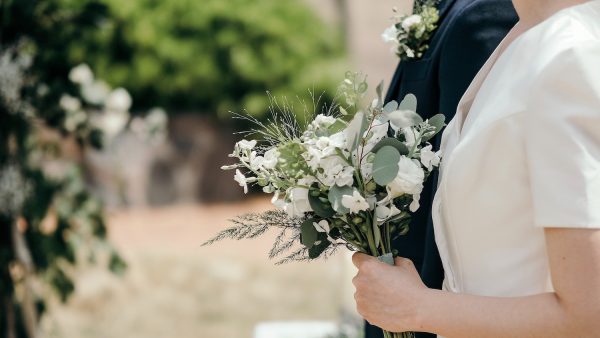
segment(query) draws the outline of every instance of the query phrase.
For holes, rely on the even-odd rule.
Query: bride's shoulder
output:
[[[555,57],[565,53],[569,54],[575,52],[580,53],[588,51],[593,51],[597,52],[600,47],[600,15],[600,0],[596,0],[590,2],[564,9],[555,14],[551,17],[524,34],[521,44],[531,50],[535,51],[538,56],[551,60]]]
[[[531,53],[531,63],[536,65],[537,70],[541,73],[547,72],[549,68],[566,71],[570,68],[591,68],[600,69],[598,55],[600,55],[600,15],[600,0],[593,1],[562,10],[544,22],[524,34],[520,45]]]

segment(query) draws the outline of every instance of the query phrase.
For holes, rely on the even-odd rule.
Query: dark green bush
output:
[[[300,0],[168,0],[139,0],[133,1],[105,0],[111,12],[111,20],[105,22],[95,36],[70,51],[71,59],[89,62],[98,75],[113,84],[127,88],[136,99],[136,107],[162,106],[169,110],[217,113],[224,117],[231,110],[239,112],[243,109],[260,116],[268,106],[266,91],[272,91],[273,95],[294,97],[311,89],[330,98],[343,71],[341,40],[336,32],[326,25]]]

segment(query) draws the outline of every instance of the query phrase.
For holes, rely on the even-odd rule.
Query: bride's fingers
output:
[[[414,264],[410,259],[402,257],[396,257],[395,260],[395,265],[399,267],[411,269],[415,269]]]
[[[363,253],[357,252],[353,254],[352,259],[353,264],[359,269],[360,269],[364,262],[366,262],[373,258]]]

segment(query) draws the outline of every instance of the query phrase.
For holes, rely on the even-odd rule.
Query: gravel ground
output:
[[[83,338],[126,337],[131,338],[166,337],[237,338],[252,337],[253,329],[258,322],[277,320],[337,320],[344,310],[352,310],[352,294],[350,281],[354,271],[347,254],[341,254],[327,261],[276,266],[265,257],[273,238],[272,234],[257,240],[237,242],[223,242],[210,247],[199,247],[201,243],[227,224],[225,219],[244,212],[270,209],[268,201],[257,199],[244,204],[203,206],[180,206],[158,209],[132,210],[112,213],[109,218],[111,236],[131,266],[125,276],[117,277],[99,269],[85,269],[77,274],[78,288],[73,298],[65,305],[54,303],[50,314],[43,322],[48,337]]]

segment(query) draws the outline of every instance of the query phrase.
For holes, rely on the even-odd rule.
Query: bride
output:
[[[353,260],[359,271],[355,279],[357,309],[369,322],[390,331],[419,331],[432,332],[445,337],[600,337],[600,0],[513,0],[520,20],[484,66],[463,97],[454,120],[447,126],[442,143],[443,160],[440,183],[433,209],[436,239],[445,269],[444,291],[425,288],[410,260],[398,258],[393,268],[363,254],[355,254]]]

